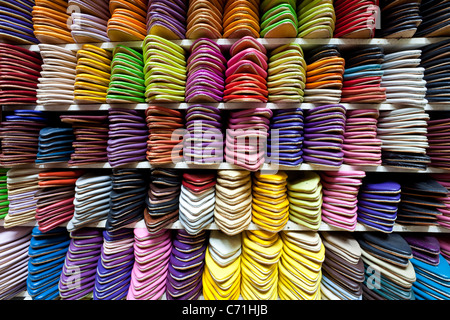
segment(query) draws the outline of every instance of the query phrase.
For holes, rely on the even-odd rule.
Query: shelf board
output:
[[[413,232],[436,233],[450,233],[450,229],[438,226],[424,226],[404,225],[396,223],[393,228],[393,232],[406,232],[404,233]],[[288,221],[283,231],[307,232],[314,231],[306,227],[299,225],[292,221]],[[348,231],[329,225],[322,221],[317,231],[348,232]],[[141,228],[146,229],[145,220],[141,220],[130,224],[124,227],[132,229]],[[374,232],[375,230],[358,223],[357,224],[356,229],[352,232]],[[84,226],[91,228],[105,228],[106,220],[97,222]],[[176,221],[168,226],[166,229],[175,230],[184,229],[180,221]],[[205,230],[220,230],[214,222],[205,227]],[[253,223],[252,222],[246,230],[261,230],[260,227]],[[38,226],[37,222],[31,221],[20,226],[33,227]],[[4,226],[4,220],[0,220],[0,226]],[[66,227],[68,223],[60,224],[60,227]]]
[[[276,170],[285,171],[354,171],[375,172],[398,173],[418,173],[422,174],[437,173],[450,173],[450,170],[432,168],[428,168],[425,170],[410,170],[402,168],[383,166],[357,166],[343,165],[338,168],[327,168],[316,166],[309,164],[303,164],[295,167],[264,164],[260,170],[261,171],[272,171]],[[182,162],[182,163],[153,166],[148,162],[139,162],[122,166],[117,168],[143,169],[164,168],[178,169],[180,170],[199,169],[222,170],[246,170],[243,168],[226,162],[218,164],[189,164]],[[32,168],[45,170],[50,169],[114,169],[107,163],[100,163],[78,166],[70,166],[64,162],[59,163],[39,164],[33,164],[14,166],[14,168]]]
[[[340,38],[318,39],[288,38],[261,38],[255,39],[268,49],[273,49],[282,45],[293,43],[299,44],[306,49],[321,45],[336,45],[343,48],[362,46],[378,46],[390,50],[420,48],[449,38],[447,37],[438,37],[434,38],[421,38],[399,39],[386,39],[382,38],[364,39],[348,39]],[[142,47],[142,41],[132,41],[128,42],[117,42],[89,43],[104,49],[112,51],[118,45],[122,45],[137,49]],[[220,39],[210,39],[227,50],[239,39],[228,39],[222,38]],[[185,39],[183,40],[174,40],[171,42],[178,44],[186,50],[189,50],[195,40]],[[72,51],[77,51],[81,49],[84,44],[73,43],[57,45]],[[35,52],[39,51],[39,45],[18,45]]]
[[[61,104],[53,105],[39,105],[7,106],[2,107],[2,111],[13,111],[19,108],[21,109],[42,111],[51,112],[76,112],[99,111],[106,111],[112,108],[118,109],[120,108],[138,110],[146,110],[150,105],[155,106],[163,106],[172,109],[185,110],[189,107],[194,105],[203,104],[225,110],[238,110],[256,108],[268,108],[273,110],[280,109],[302,108],[304,110],[309,110],[315,107],[323,105],[323,103],[235,103],[186,103],[164,103],[114,104],[75,104],[65,105]],[[374,109],[382,111],[387,111],[405,108],[405,105],[400,105],[384,103],[377,104],[365,103],[339,103],[348,110],[369,109]],[[423,106],[425,111],[450,111],[450,103],[434,104],[427,104]]]

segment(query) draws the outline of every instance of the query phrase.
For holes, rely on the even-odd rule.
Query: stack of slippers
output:
[[[303,130],[304,126],[303,121],[304,120],[303,111],[300,107],[296,109],[279,109],[273,110],[273,115],[270,126],[270,135],[268,143],[268,151],[267,153],[271,163],[283,166],[294,167],[300,166],[303,161]]]
[[[7,183],[7,173],[9,169],[5,168],[0,168],[0,220],[6,218],[4,217],[8,214],[9,208],[8,194]]]
[[[156,35],[169,40],[178,40],[186,38],[187,27],[188,7],[187,1],[178,0],[174,1],[154,0],[156,1],[149,1],[146,18],[146,27],[148,35]],[[189,10],[191,7],[192,1],[189,1]]]
[[[186,111],[185,119],[187,132],[184,136],[183,145],[183,155],[184,161],[188,164],[221,164],[223,161],[223,151],[224,145],[222,129],[223,126],[222,121],[223,119],[221,110],[216,107],[200,104],[196,104],[188,107]]]
[[[143,41],[147,33],[146,23],[147,9],[147,1],[141,0],[111,0],[109,3],[109,9],[111,16],[107,24],[107,35],[111,42],[128,41]]]
[[[214,230],[210,232],[205,258],[204,270],[202,276],[203,294],[204,300],[238,300],[240,296],[241,264],[242,240],[240,234],[229,236],[219,230]]]
[[[40,54],[21,47],[2,43],[0,47],[0,103],[3,105],[14,105],[33,104],[37,102],[37,93],[39,78],[41,75],[43,62]]]
[[[187,39],[201,39],[199,38],[217,39],[222,38],[223,28],[222,24],[223,20],[223,12],[224,0],[211,1],[195,0],[190,0],[188,8],[185,17],[178,13],[176,16],[179,22],[185,23],[186,27],[185,35]]]
[[[2,287],[0,290],[0,300],[11,300],[26,290],[27,286],[28,268],[28,263],[29,259],[28,254],[28,249],[30,245],[32,227],[18,227],[7,230],[1,227],[0,232],[0,242],[2,249],[2,253],[0,257],[2,261],[2,265],[1,269],[2,275],[1,279],[2,283]]]
[[[356,229],[357,221],[357,212],[358,194],[362,181],[365,176],[365,171],[325,171],[320,173],[321,178],[323,199],[322,208],[322,221],[336,228],[348,231],[353,231]]]
[[[166,296],[167,300],[197,300],[203,292],[202,276],[205,268],[205,258],[207,249],[208,237],[208,233],[204,231],[194,236],[190,235],[184,230],[178,230],[173,237],[172,248],[169,261],[168,272],[166,283]]]
[[[225,79],[226,85],[223,94],[223,102],[260,102],[264,103],[268,101],[268,90],[267,86],[268,64],[267,49],[255,39],[247,36],[236,41],[231,47],[229,51],[230,57],[227,63],[227,67],[225,73]]]
[[[336,21],[336,17],[333,3],[327,0],[304,0],[299,2],[298,3],[297,7],[298,29],[297,38],[314,39],[334,38],[333,37]]]
[[[247,230],[242,233],[241,275],[241,297],[245,300],[278,300],[278,295],[279,269],[278,264],[283,253],[283,242],[279,234],[260,230]]]
[[[435,168],[448,170],[450,168],[449,161],[448,145],[450,136],[447,131],[450,122],[450,118],[447,112],[440,112],[438,113],[431,113],[427,128],[427,137],[429,146],[427,150],[427,154],[430,158],[430,162],[429,166]]]
[[[28,250],[29,259],[28,264],[27,291],[32,300],[60,300],[59,283],[65,261],[66,255],[68,251],[71,240],[70,235],[65,228],[60,227],[44,233],[39,231],[38,227],[34,227],[31,234],[32,236]]]
[[[101,175],[88,172],[77,179],[75,189],[75,199],[73,203],[75,207],[73,218],[67,223],[67,230],[70,232],[83,228],[89,225],[101,222],[106,221],[110,210],[110,195],[112,188],[112,184],[111,175],[105,174]]]
[[[74,150],[72,145],[75,139],[72,128],[60,127],[47,127],[40,130],[39,134],[39,138],[38,151],[36,158],[36,164],[41,164],[63,162],[67,162],[69,161]]]
[[[325,259],[325,248],[319,233],[315,232],[302,232],[282,231],[280,237],[282,240],[282,253],[278,265],[279,276],[278,283],[278,294],[281,300],[321,300],[321,295],[322,265]]]
[[[241,0],[237,1],[233,0],[225,0],[224,4],[222,24],[223,28],[223,38],[238,39],[245,37],[260,38],[260,29],[259,7],[260,1],[254,0]]]
[[[40,43],[55,44],[61,44],[74,43],[71,33],[70,26],[70,13],[68,1],[64,0],[52,1],[40,0],[36,0],[32,12],[32,18],[34,30],[34,34]]]
[[[174,169],[166,169],[158,168],[152,170],[150,176],[150,180],[145,201],[146,207],[143,212],[145,224],[149,233],[155,233],[165,228],[169,225],[177,221],[179,217],[179,198],[181,190],[181,186],[182,176]]]
[[[107,91],[106,101],[108,104],[119,103],[145,103],[145,85],[144,64],[144,59],[142,53],[134,49],[119,44],[113,51],[113,57],[111,61],[111,77],[108,90]]]
[[[437,216],[437,220],[440,226],[444,227],[445,228],[450,229],[450,196],[448,193],[447,196],[440,198],[439,200],[445,204],[447,206],[444,208],[437,208],[437,210],[442,214]],[[450,175],[447,173],[438,173],[430,175],[431,178],[435,179],[438,183],[444,187],[450,192]]]
[[[222,101],[225,88],[225,73],[227,62],[221,47],[210,39],[201,38],[193,42],[190,48],[190,54],[186,62],[186,69],[187,75],[186,84],[185,101],[189,103],[199,103],[203,102],[216,103]]]
[[[420,4],[420,11],[419,13],[423,20],[419,26],[417,32],[415,33],[415,37],[448,37],[450,34],[450,29],[448,23],[448,19],[450,15],[446,1],[440,0],[422,0]]]
[[[320,232],[325,249],[325,259],[322,265],[322,275],[321,288],[322,300],[362,300],[363,295],[362,288],[362,284],[365,279],[365,271],[363,262],[361,258],[361,249],[358,243],[351,233],[345,232],[338,233],[336,232]]]
[[[112,176],[112,190],[110,196],[110,211],[105,225],[105,229],[110,232],[118,230],[143,219],[143,214],[145,206],[145,200],[147,188],[147,183],[146,178],[143,173],[136,169],[113,169]]]
[[[152,166],[156,165],[171,164],[180,162],[183,158],[183,145],[184,123],[183,114],[178,110],[171,109],[163,106],[149,106],[145,112],[146,119],[148,130],[148,134],[146,158]]]
[[[448,300],[450,297],[450,292],[449,288],[450,282],[450,268],[449,264],[445,259],[440,252],[440,241],[434,236],[430,236],[423,234],[407,234],[404,237],[412,249],[413,257],[411,260],[416,274],[416,282],[412,285],[416,300]]]
[[[360,245],[361,257],[364,263],[365,275],[363,286],[363,300],[415,300],[413,289],[413,285],[416,280],[416,275],[411,260],[413,257],[411,249],[409,245],[401,235],[397,233],[388,234],[376,232],[362,232],[354,236]]]
[[[381,149],[382,141],[377,138],[377,127],[379,115],[379,111],[376,109],[360,109],[356,110],[347,110],[343,145],[342,147],[344,154],[344,163],[348,165],[365,166],[378,166],[382,164],[382,154]]]
[[[75,188],[76,180],[84,173],[81,171],[59,171],[39,172],[39,190],[33,195],[36,200],[36,219],[40,232],[46,232],[67,222],[73,217],[74,211],[74,207],[73,202],[75,198]]]
[[[450,46],[450,40],[444,40],[437,43],[426,46],[422,48],[421,64],[420,66],[424,74],[423,78],[426,82],[427,91],[426,98],[429,103],[441,103],[445,104],[448,103],[448,98],[450,94],[450,88],[448,84],[448,80],[450,72],[450,63],[448,59],[449,54],[448,49]]]
[[[404,179],[402,182],[401,202],[399,209],[397,220],[398,223],[406,225],[410,225],[439,226],[438,217],[443,215],[440,210],[446,210],[447,206],[443,200],[448,196],[448,189],[433,178],[429,177],[410,177]]]
[[[260,169],[265,162],[267,154],[266,153],[267,148],[266,144],[268,139],[270,126],[270,120],[273,115],[272,109],[262,108],[253,108],[244,110],[230,111],[226,133],[225,152],[225,158],[226,162],[243,168],[250,171],[256,171]]]
[[[39,190],[39,170],[35,169],[20,169],[12,168],[7,173],[7,183],[9,207],[8,212],[4,219],[4,227],[7,228],[23,225],[30,222],[35,222],[36,206],[37,201],[34,197],[35,193]]]
[[[284,229],[289,219],[289,202],[287,198],[287,175],[283,170],[275,174],[266,174],[259,171],[253,174],[252,185],[252,222],[262,230],[276,233]]]
[[[70,156],[68,163],[69,166],[81,166],[96,163],[104,163],[108,162],[107,151],[108,133],[109,129],[108,122],[108,116],[103,114],[90,115],[88,114],[78,114],[74,115],[61,115],[60,118],[61,122],[72,126],[74,136],[74,140],[72,144],[73,152]]]
[[[427,124],[430,116],[421,107],[405,107],[399,109],[388,111],[381,111],[378,121],[377,128],[377,137],[382,141],[382,163],[387,166],[398,167],[413,170],[426,170],[431,158],[426,153],[429,146],[427,135]]]
[[[154,35],[148,35],[143,42],[144,66],[145,82],[146,90],[145,92],[146,102],[185,102],[187,74],[186,66],[187,66],[185,50],[179,45],[161,37]]]
[[[0,131],[1,146],[0,163],[2,166],[9,167],[31,163],[35,163],[39,145],[39,131],[48,125],[48,118],[46,114],[40,111],[26,110],[15,110],[13,114],[4,116],[4,121],[1,122]]]
[[[101,250],[101,255],[98,261],[93,294],[93,300],[122,300],[126,298],[129,289],[131,278],[131,273],[134,262],[134,238],[133,229],[128,228],[110,232],[106,230],[103,233],[103,244]]]
[[[215,172],[206,172],[195,172],[185,173],[184,172],[179,200],[179,219],[182,227],[191,235],[196,235],[202,233],[214,220],[215,194],[216,177]]]
[[[424,69],[421,65],[421,52],[420,48],[415,50],[404,50],[385,54],[383,63],[381,64],[382,72],[382,80],[380,84],[386,91],[386,103],[397,104],[401,104],[407,106],[423,107],[429,102],[426,98],[427,91],[426,82],[423,78],[424,76]]]
[[[220,231],[229,236],[234,236],[240,234],[243,230],[247,229],[251,222],[252,218],[252,199],[251,176],[250,171],[238,170],[218,170],[217,172],[214,214],[214,221]]]
[[[148,135],[148,130],[145,117],[144,112],[138,110],[120,109],[114,109],[110,108],[108,114],[109,128],[107,154],[109,164],[113,167],[121,166],[146,160],[146,156]]]
[[[261,18],[260,21],[260,38],[296,38],[298,33],[298,20],[296,10],[296,0],[292,0],[288,1],[262,1],[260,5]]]
[[[391,38],[395,39],[402,38],[412,38],[415,34],[422,21],[422,17],[420,11],[421,0],[410,1],[396,0],[394,1],[380,0],[380,20],[381,29],[377,29],[376,34],[378,38]]]
[[[311,103],[318,103],[335,104],[340,102],[342,93],[343,81],[343,75],[345,71],[345,61],[336,45],[324,45],[311,50],[306,55],[307,57],[306,78],[304,94],[304,102]]]
[[[440,234],[436,236],[438,240],[440,245],[440,253],[445,260],[449,263],[450,263],[450,237],[446,234]]]
[[[370,47],[366,48],[353,50],[346,54],[345,65],[345,71],[343,75],[343,85],[341,99],[341,103],[383,103],[386,99],[386,88],[381,86],[382,77],[383,75],[382,64],[384,61],[384,50],[380,47]]]
[[[16,5],[16,1],[5,1],[0,4],[0,40],[4,43],[10,43],[28,45],[37,44],[39,41],[35,38],[32,18],[32,14],[34,3],[30,1],[18,3]]]
[[[440,245],[440,253],[445,260],[450,263],[450,237],[446,234],[441,234],[437,235],[437,237],[438,240]]]
[[[438,266],[440,262],[440,245],[438,240],[435,235],[430,235],[423,233],[409,233],[402,236],[410,246],[414,259],[433,266]],[[414,262],[414,260],[411,261]]]
[[[70,24],[71,36],[76,43],[95,43],[110,42],[107,32],[107,23],[111,16],[109,9],[109,0],[97,0],[93,1],[83,0],[69,0],[68,3],[69,7],[75,6],[78,10],[72,11],[70,19],[71,19],[71,26]]]
[[[306,78],[306,62],[304,58],[303,50],[300,45],[293,43],[274,48],[268,55],[269,58],[268,62],[267,77],[268,99],[269,102],[303,102],[304,98],[304,93]]]
[[[74,96],[74,101],[79,104],[90,103],[98,104],[99,103],[106,103],[106,98],[111,76],[111,65],[112,53],[94,45],[86,44],[81,47],[83,48],[77,51],[77,59],[76,76]]]
[[[98,263],[100,257],[103,244],[103,237],[101,229],[93,228],[84,228],[70,233],[71,240],[62,270],[58,287],[61,299],[64,300],[77,300],[90,299],[93,294]],[[76,282],[73,278],[76,273]]]
[[[56,45],[40,44],[39,47],[41,56],[43,60],[41,75],[39,79],[38,89],[36,91],[37,95],[37,104],[42,105],[60,105],[58,104],[69,105],[74,103],[74,89],[76,74],[77,58],[74,52]]]
[[[334,6],[336,17],[334,36],[336,38],[367,39],[373,38],[375,35],[378,6],[378,1],[374,0],[360,1],[356,1],[336,0],[334,2]]]
[[[344,154],[342,149],[344,137],[346,117],[346,109],[341,105],[326,105],[314,107],[306,112],[304,130],[303,153],[303,158],[304,162],[318,167],[329,168],[338,168],[343,164]]]
[[[307,228],[311,230],[318,230],[320,226],[323,199],[322,194],[322,186],[320,176],[316,172],[310,171],[309,172],[305,172],[298,176],[290,176],[287,182],[287,193],[289,204],[289,220],[290,220],[299,225]]]
[[[134,235],[135,239],[134,246],[134,251],[135,259],[132,270],[130,284],[126,300],[159,300],[164,296],[166,289],[167,278],[169,274],[169,270],[172,247],[172,234],[171,230],[164,230],[154,233],[150,233],[144,228],[134,228]]]
[[[397,218],[401,196],[401,185],[395,181],[384,180],[380,181],[373,180],[369,177],[364,180],[359,192],[357,206],[357,221],[361,224],[368,228],[385,233],[391,233]]]

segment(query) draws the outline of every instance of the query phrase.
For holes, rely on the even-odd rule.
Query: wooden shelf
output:
[[[321,45],[336,45],[342,48],[352,48],[360,46],[378,46],[390,50],[403,49],[401,50],[420,48],[449,38],[446,37],[439,37],[435,38],[421,38],[399,39],[386,39],[382,38],[364,39],[345,39],[341,38],[319,39],[287,38],[260,38],[256,40],[270,50],[285,44],[294,43],[301,45],[305,49]],[[116,42],[94,43],[90,43],[106,50],[112,50],[118,45],[122,45],[134,48],[142,48],[142,41],[132,41],[130,42]],[[210,39],[226,49],[230,48],[238,39],[225,39]],[[176,40],[172,41],[187,50],[191,47],[195,40],[184,39],[186,40]],[[73,51],[77,51],[81,49],[84,44],[69,44],[57,45]],[[39,52],[39,45],[19,45],[34,52]]]
[[[112,108],[118,109],[123,108],[123,109],[146,110],[150,105],[155,106],[163,106],[172,109],[184,110],[191,106],[201,104],[215,107],[224,110],[238,110],[255,108],[284,109],[301,108],[304,110],[308,110],[318,106],[324,105],[324,103],[236,103],[186,103],[164,103],[114,104],[75,104],[65,105],[61,104],[53,105],[36,105],[10,106],[3,106],[3,111],[13,111],[17,109],[35,110],[39,111],[54,112],[76,112],[99,111],[106,111]],[[379,104],[365,103],[339,103],[348,110],[367,109],[374,109],[382,111],[387,111],[405,108],[405,105],[399,105],[384,103]],[[428,104],[423,106],[425,111],[450,111],[450,103]]]
[[[309,164],[302,164],[296,167],[276,165],[264,164],[260,170],[261,171],[271,171],[275,170],[286,171],[354,171],[375,172],[398,173],[417,173],[421,174],[440,173],[450,173],[450,170],[432,168],[428,168],[425,170],[416,170],[385,166],[357,166],[343,165],[339,168],[327,168],[316,166]],[[167,168],[183,170],[203,169],[218,170],[246,170],[241,167],[224,162],[219,164],[189,164],[182,162],[182,163],[153,166],[148,162],[139,162],[117,167],[118,168],[141,169]],[[31,164],[15,166],[13,168],[21,169],[28,168],[43,169],[41,170],[52,169],[114,169],[107,163],[100,163],[78,166],[70,166],[65,162],[60,163],[38,164]]]
[[[396,223],[393,228],[393,232],[413,232],[436,233],[450,233],[450,229],[438,226],[424,226],[404,225]],[[292,221],[288,221],[283,231],[293,231],[297,232],[314,231],[306,227],[299,225]],[[318,230],[318,232],[324,231],[343,232],[347,232],[349,231],[334,227],[322,221]],[[146,228],[144,219],[126,226],[125,228],[135,229],[136,228]],[[358,223],[357,224],[356,229],[352,232],[374,232],[375,230]],[[166,229],[175,230],[183,229],[183,227],[179,220],[167,226]],[[85,227],[94,228],[105,228],[106,220],[97,222],[85,226]],[[214,222],[205,227],[205,230],[220,230]],[[20,225],[26,227],[33,227],[38,226],[37,222],[33,221]],[[255,223],[251,223],[247,229],[248,230],[262,230]],[[4,220],[0,220],[0,227],[4,226]],[[67,223],[59,225],[62,227],[66,227]]]

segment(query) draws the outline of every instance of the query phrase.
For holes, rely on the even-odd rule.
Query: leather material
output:
[[[223,160],[223,135],[221,130],[222,122],[220,109],[209,107],[202,105],[194,105],[189,107],[186,113],[186,127],[189,132],[185,134],[184,138],[183,155],[184,159],[187,163],[204,164],[221,163]],[[214,119],[214,121],[205,120],[205,119]]]
[[[446,205],[440,200],[448,195],[448,190],[438,182],[431,178],[426,179],[417,179],[402,183],[404,190],[402,190],[402,200],[398,219],[406,224],[435,225],[437,224],[437,217],[443,214],[437,209],[445,209]]]
[[[251,86],[245,82],[240,85],[238,79],[246,74],[250,74],[267,79],[267,64],[268,58],[266,54],[259,49],[258,45],[252,44],[255,40],[251,37],[243,37],[237,41],[233,51],[230,51],[231,57],[228,63],[225,73],[225,81],[228,89],[224,90],[223,102],[241,102],[245,101],[252,102],[268,102],[268,97],[267,84],[265,82],[258,82],[257,84],[258,88]],[[223,37],[227,37],[225,33]],[[238,47],[240,51],[236,51]]]
[[[342,177],[355,176],[355,178],[340,178],[339,173],[323,172],[320,175],[322,180],[327,182],[327,185],[323,189],[322,220],[327,223],[340,229],[351,231],[356,229],[357,215],[356,204],[358,203],[357,194],[348,194],[341,189],[344,186],[354,187],[356,192],[359,190],[359,186],[362,185],[362,177],[365,177],[365,173],[356,171],[349,173],[343,172]]]
[[[322,277],[321,266],[325,259],[325,248],[319,235],[309,232],[300,234],[283,231],[281,234],[283,245],[279,266],[279,278],[278,282],[280,299],[284,300],[297,299],[302,298],[306,300],[317,300],[321,298],[321,293],[319,287]],[[294,276],[302,281],[293,280],[291,272],[294,272]]]
[[[27,291],[34,300],[55,300],[60,298],[59,293],[58,285],[64,264],[64,261],[69,248],[70,234],[63,228],[59,227],[45,233],[40,232],[38,228],[34,226],[32,233],[33,244],[30,243],[29,251],[34,252],[32,251],[42,246],[41,253],[37,256],[31,256],[28,262],[29,273],[35,276],[27,279]],[[46,250],[47,246],[49,248],[55,247],[55,250]],[[37,277],[40,273],[43,277]]]
[[[251,171],[257,171],[265,161],[265,143],[269,134],[268,131],[268,122],[273,113],[270,109],[255,108],[241,111],[234,111],[230,112],[230,117],[228,121],[228,129],[226,133],[225,156],[225,161]],[[231,129],[234,121],[239,124],[239,128]]]
[[[268,155],[272,162],[277,163],[280,165],[293,166],[298,166],[303,162],[302,155],[302,149],[303,139],[301,138],[303,134],[303,111],[300,109],[288,109],[286,110],[275,110],[270,127],[270,132],[268,148]],[[297,139],[293,140],[289,139],[294,136],[298,136],[298,143],[296,143],[294,147],[290,142],[295,143]]]
[[[129,300],[157,300],[166,292],[166,281],[161,280],[165,280],[168,274],[168,267],[170,255],[172,248],[171,232],[168,230],[164,230],[154,233],[150,233],[144,228],[134,228],[134,253],[135,259],[132,270],[130,284],[126,299]]]
[[[294,44],[287,44],[274,49],[268,57],[268,76],[267,80],[268,96],[268,101],[273,102],[277,101],[282,102],[300,102],[304,101],[304,92],[306,77],[306,64],[302,48],[298,45]]]
[[[194,236],[183,230],[178,230],[175,236],[169,263],[170,264],[166,291],[166,295],[169,300],[184,300],[199,296],[202,291],[203,284],[200,270],[204,269],[207,246],[206,232],[201,232]]]
[[[343,162],[342,144],[335,144],[334,138],[339,139],[344,131],[344,123],[338,119],[343,119],[345,122],[345,109],[340,105],[324,105],[326,106],[316,107],[308,111],[305,120],[305,146],[303,149],[304,154],[303,158],[305,162],[316,166],[325,168],[330,167],[339,167]],[[306,144],[317,141],[324,142],[322,145],[314,148]],[[327,121],[320,126],[315,125],[318,120],[322,120]]]
[[[187,73],[184,49],[178,45],[168,40],[169,38],[152,31],[144,40],[143,49],[145,65],[144,68],[146,91],[145,92],[146,102],[179,102],[184,101],[185,97]],[[168,58],[170,62],[166,61],[160,62],[151,59],[159,55]],[[170,54],[173,53],[178,59],[170,59]],[[165,86],[168,82],[169,87]]]
[[[225,80],[223,72],[226,68],[226,60],[220,48],[207,39],[198,39],[191,45],[191,54],[188,60],[187,73],[185,100],[192,103],[213,102],[221,102],[223,98],[225,86]],[[210,78],[214,78],[215,82],[210,82]],[[219,73],[215,70],[219,68]],[[195,29],[195,26],[190,27]]]
[[[37,199],[34,199],[34,194],[39,190],[38,179],[38,171],[34,169],[10,169],[7,173],[7,183],[9,207],[8,212],[4,219],[4,226],[8,228],[25,224],[25,223],[35,221]]]
[[[0,297],[3,299],[10,299],[27,289],[27,267],[29,259],[27,253],[27,249],[30,244],[31,234],[32,228],[28,227],[14,227],[16,228],[5,229],[3,228],[0,233],[0,240],[3,250],[2,256],[3,272],[2,284],[3,288],[0,293]]]
[[[177,171],[172,169],[154,169],[151,174],[146,199],[145,197],[146,208],[144,212],[144,217],[147,228],[149,232],[158,232],[168,225],[178,220],[179,212],[179,199],[181,184],[181,177]]]
[[[107,219],[110,208],[110,193],[112,189],[111,175],[95,175],[92,173],[86,173],[77,179],[75,190],[76,192],[74,204],[75,208],[74,214],[72,218],[68,223],[67,228],[68,231],[72,232],[94,222],[106,221]]]
[[[147,182],[144,176],[136,170],[130,169],[117,169],[113,170],[112,183],[112,189],[110,197],[110,212],[109,212],[105,227],[108,231],[112,232],[132,223],[142,219],[145,206],[145,199],[147,187]]]
[[[75,231],[71,233],[71,240],[62,271],[58,287],[61,298],[67,300],[76,300],[81,299],[93,291],[95,280],[95,276],[97,269],[97,263],[100,256],[101,246],[103,242],[102,231],[97,229],[84,228],[83,230]],[[79,271],[79,286],[74,287],[70,279],[73,274],[74,269]]]
[[[430,160],[426,155],[426,148],[429,146],[425,139],[427,122],[428,118],[422,108],[411,107],[404,110],[404,115],[409,115],[409,119],[402,124],[402,127],[397,129],[384,127],[388,124],[399,125],[397,117],[401,114],[396,111],[386,111],[380,112],[380,117],[378,121],[379,126],[377,130],[378,136],[382,142],[383,162],[389,165],[414,169],[425,169]],[[415,120],[416,117],[422,120]]]
[[[289,219],[312,230],[318,230],[321,222],[321,209],[323,201],[322,198],[322,186],[320,180],[320,176],[314,172],[306,172],[298,177],[289,179],[287,184],[289,207]]]
[[[74,211],[73,201],[75,194],[75,186],[77,178],[83,174],[83,171],[71,171],[59,172],[54,172],[39,173],[39,183],[40,191],[35,193],[36,198],[36,219],[40,231],[45,232],[54,228],[68,221],[73,217]],[[64,179],[69,176],[72,179]],[[56,195],[61,192],[61,196]]]
[[[241,295],[246,300],[254,299],[267,300],[272,300],[278,298],[277,290],[278,276],[278,270],[277,265],[282,253],[282,241],[280,237],[277,233],[272,233],[264,231],[244,231],[242,239],[241,272],[242,279],[241,284]]]
[[[152,165],[156,164],[175,163],[182,159],[182,146],[183,136],[175,134],[175,130],[184,128],[182,115],[180,111],[176,110],[172,110],[164,107],[154,107],[150,106],[146,111],[146,119],[149,130],[146,158]]]
[[[398,207],[400,200],[401,185],[394,181],[365,181],[362,186],[357,199],[362,202],[358,206],[358,221],[370,228],[384,232],[392,232],[394,223],[397,217]],[[386,212],[386,207],[389,210]]]
[[[0,137],[2,138],[2,152],[0,156],[0,161],[2,165],[9,166],[31,163],[35,162],[39,144],[39,130],[45,127],[47,121],[44,113],[37,111],[28,111],[16,110],[13,116],[6,116],[4,121],[1,125]],[[17,119],[14,117],[20,117]]]

